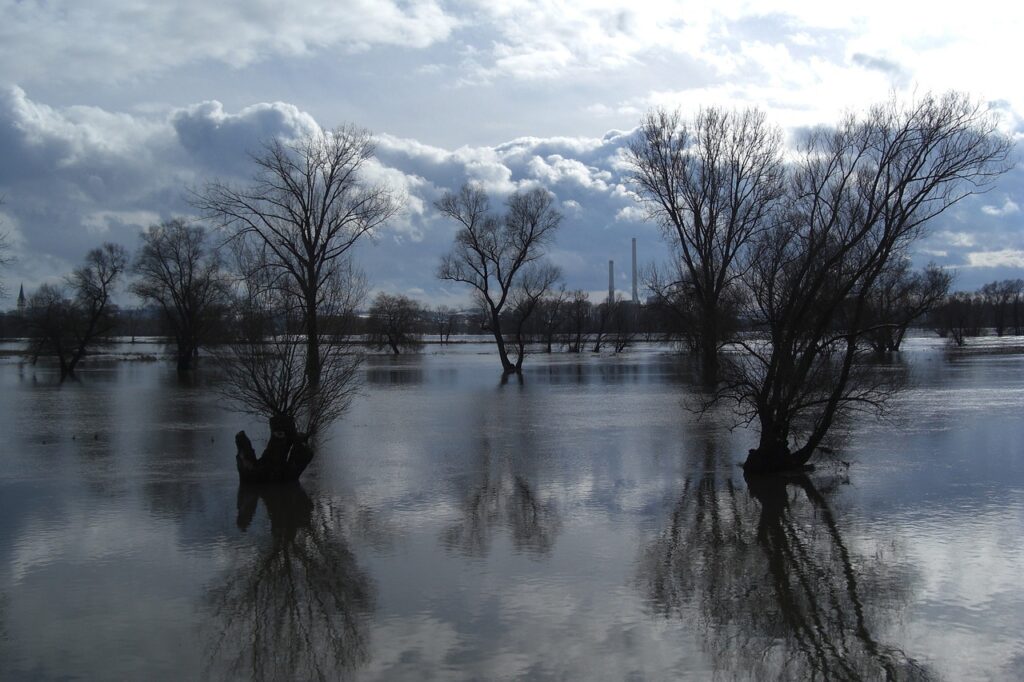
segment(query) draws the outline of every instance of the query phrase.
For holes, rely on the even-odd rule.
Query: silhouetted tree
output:
[[[345,256],[361,237],[381,226],[399,210],[401,202],[392,189],[366,181],[365,165],[375,151],[369,132],[348,126],[311,134],[295,142],[270,141],[252,159],[257,171],[249,186],[238,188],[219,182],[212,183],[194,197],[195,203],[228,231],[231,238],[260,253],[255,261],[271,272],[270,283],[300,304],[301,328],[306,345],[305,356],[307,380],[312,387],[320,383],[324,361],[320,340],[333,332],[326,328],[323,309],[328,289],[346,280],[339,270],[345,267]]]
[[[744,466],[750,472],[799,468],[806,464],[839,416],[852,410],[883,410],[889,389],[861,370],[866,333],[875,327],[867,313],[887,270],[906,256],[909,246],[920,236],[930,220],[969,195],[988,186],[1007,169],[1011,142],[997,131],[993,115],[963,95],[952,93],[937,97],[929,96],[905,106],[894,101],[871,109],[866,117],[848,116],[835,127],[810,132],[790,170],[789,192],[771,229],[761,234],[745,268],[745,280],[754,300],[753,323],[766,342],[742,342],[748,352],[736,361],[719,395],[735,402],[745,419],[757,422],[760,432],[758,446],[751,450]]]
[[[992,326],[997,336],[1003,336],[1009,326],[1013,326],[1015,331],[1021,326],[1020,305],[1020,298],[1024,288],[1024,280],[1018,279],[1013,279],[993,282],[984,285],[979,293],[991,311]]]
[[[439,338],[439,343],[444,344],[449,343],[450,336],[454,331],[458,323],[458,311],[447,306],[442,305],[435,308],[430,314],[432,325]]]
[[[313,440],[323,427],[339,417],[349,405],[358,388],[358,370],[362,357],[351,350],[342,337],[343,325],[365,293],[365,284],[361,275],[346,257],[332,264],[331,277],[322,281],[318,294],[318,309],[322,334],[317,344],[319,375],[316,383],[309,377],[307,356],[309,345],[301,334],[305,327],[305,301],[288,289],[279,287],[275,271],[257,262],[263,252],[239,249],[240,293],[234,307],[237,315],[230,342],[216,348],[225,376],[221,391],[224,396],[247,412],[267,419],[271,436],[263,453],[259,458],[244,430],[236,435],[236,464],[242,481],[259,482],[295,481],[314,457]]]
[[[28,351],[33,363],[42,355],[47,354],[57,356],[61,380],[73,375],[78,365],[100,338],[106,335],[113,327],[115,306],[110,300],[127,264],[126,250],[118,244],[106,243],[87,254],[84,265],[76,269],[66,280],[65,287],[54,285],[44,285],[29,299],[26,311],[26,326],[30,337]]]
[[[208,232],[201,225],[188,225],[179,218],[151,227],[142,234],[143,244],[136,256],[132,269],[137,279],[131,287],[132,291],[144,301],[158,306],[175,339],[178,372],[190,370],[198,358],[199,348],[218,318],[223,315],[229,288],[222,271],[221,260],[210,244]]]
[[[754,108],[735,113],[714,107],[700,111],[692,122],[685,122],[678,111],[653,110],[641,122],[639,134],[627,149],[633,186],[649,210],[649,217],[661,225],[679,263],[680,280],[690,289],[697,319],[696,337],[705,370],[713,374],[718,362],[717,355],[723,340],[722,301],[737,284],[744,271],[744,253],[751,241],[766,229],[775,203],[783,193],[783,172],[780,131],[766,123],[764,114]]]
[[[925,316],[946,298],[952,279],[952,274],[934,265],[930,265],[920,272],[911,272],[909,260],[901,260],[888,267],[879,277],[878,282],[866,301],[864,341],[878,354],[898,351],[910,325]]]
[[[566,344],[568,352],[578,353],[582,351],[588,340],[587,332],[591,316],[593,311],[593,307],[589,300],[589,294],[582,290],[575,290],[570,293],[571,298],[566,302]]]
[[[522,359],[525,355],[528,338],[528,323],[534,319],[535,314],[541,307],[541,303],[560,277],[560,270],[551,264],[534,262],[523,269],[509,297],[509,313],[512,336],[517,358],[517,366],[521,367]]]
[[[504,374],[520,373],[524,357],[521,345],[516,344],[520,351],[514,359],[510,359],[502,327],[502,316],[517,291],[524,291],[523,279],[530,273],[540,272],[530,267],[542,258],[544,249],[560,224],[562,216],[553,208],[553,195],[541,188],[515,192],[507,199],[505,214],[498,216],[491,214],[487,193],[482,189],[466,183],[458,192],[447,192],[436,204],[437,209],[460,224],[453,250],[443,258],[437,274],[441,279],[465,283],[472,287],[479,304],[487,313],[487,323],[495,339]],[[529,285],[532,292],[538,282]],[[519,315],[520,322],[526,319]]]
[[[536,314],[538,335],[545,347],[545,353],[551,353],[556,338],[565,323],[565,317],[566,305],[569,295],[564,285],[550,292],[539,301]]]
[[[414,300],[405,296],[380,293],[375,298],[369,311],[368,328],[368,343],[377,348],[389,347],[395,355],[400,354],[401,349],[415,350],[423,345],[419,330],[424,318],[422,307]]]

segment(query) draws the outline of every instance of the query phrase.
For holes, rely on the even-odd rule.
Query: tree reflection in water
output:
[[[441,540],[445,547],[473,556],[484,556],[489,552],[491,538],[495,528],[503,525],[509,530],[515,549],[537,555],[549,553],[561,528],[561,518],[553,501],[542,499],[536,494],[527,477],[517,472],[508,457],[493,457],[488,443],[485,438],[483,453],[479,462],[479,471],[470,484],[460,504],[461,519],[443,530]]]
[[[696,621],[719,678],[857,680],[863,679],[914,680],[931,678],[927,670],[899,649],[879,642],[872,631],[890,619],[908,602],[913,573],[883,548],[874,556],[856,556],[844,540],[828,499],[836,482],[816,484],[805,474],[747,479],[747,492],[731,480],[730,471],[716,468],[714,446],[706,440],[703,472],[687,480],[665,531],[641,553],[640,581],[656,611]]]
[[[315,504],[298,483],[263,486],[241,484],[238,491],[238,527],[245,532],[251,523],[261,500],[270,522],[269,537],[258,543],[241,547],[223,581],[208,590],[206,597],[214,625],[209,642],[207,674],[208,678],[245,677],[256,679],[337,679],[369,660],[364,619],[374,607],[374,591],[370,577],[360,568],[344,537],[340,513],[326,500]]]

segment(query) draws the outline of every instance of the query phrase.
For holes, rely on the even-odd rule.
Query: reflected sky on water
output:
[[[240,488],[234,468],[233,434],[241,427],[262,442],[264,426],[226,409],[211,370],[181,381],[167,362],[95,360],[75,382],[58,385],[53,371],[7,359],[0,367],[0,413],[7,446],[0,475],[0,677],[50,679],[202,678],[529,679],[1017,679],[1024,676],[1024,419],[1024,356],[997,342],[980,352],[950,352],[939,342],[916,338],[894,368],[912,378],[891,421],[850,424],[835,463],[802,477],[748,484],[738,466],[753,436],[715,413],[698,420],[685,409],[697,389],[691,365],[663,349],[637,348],[619,357],[563,354],[530,356],[523,381],[502,383],[489,347],[470,344],[403,357],[371,356],[364,365],[362,396],[328,436],[299,487]],[[159,352],[137,344],[125,352]]]

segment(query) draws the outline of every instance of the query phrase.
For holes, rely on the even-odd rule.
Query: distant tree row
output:
[[[975,292],[958,292],[943,299],[930,313],[928,325],[942,337],[951,339],[957,346],[964,346],[967,338],[982,336],[990,329],[995,336],[1014,335],[1024,335],[1024,279],[1008,279],[988,283]]]

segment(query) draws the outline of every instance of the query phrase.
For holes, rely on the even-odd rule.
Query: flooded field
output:
[[[98,359],[82,369],[79,381],[58,384],[55,372],[4,357],[0,366],[0,417],[5,444],[0,472],[0,677],[7,679],[629,679],[1021,679],[1024,675],[1024,355],[1010,340],[955,353],[936,339],[912,339],[894,368],[912,379],[891,420],[853,424],[832,462],[809,474],[747,485],[739,467],[753,436],[716,413],[699,420],[685,408],[696,390],[687,364],[665,348],[639,347],[619,356],[530,355],[522,382],[501,383],[496,358],[487,345],[466,344],[397,358],[371,355],[364,365],[364,393],[328,436],[299,486],[239,487],[232,435],[242,427],[260,444],[265,426],[227,409],[211,370],[182,381],[168,362]],[[124,352],[158,355],[161,348],[136,345]]]

